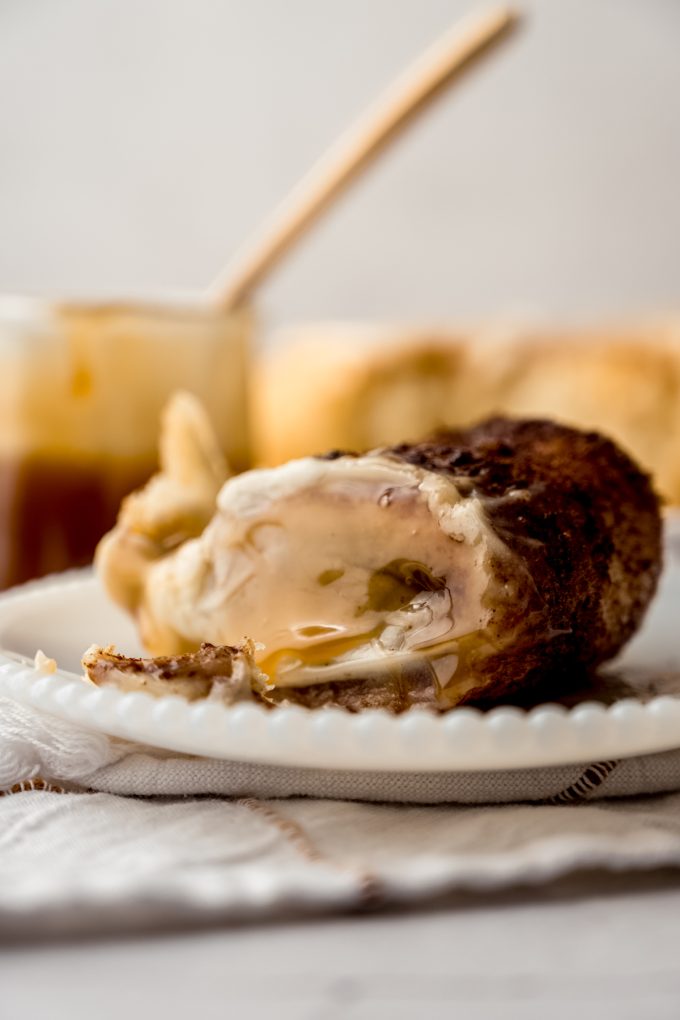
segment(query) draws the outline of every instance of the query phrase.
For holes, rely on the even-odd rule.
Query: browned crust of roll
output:
[[[500,579],[510,563],[521,563],[532,580],[532,593],[515,606],[505,604],[496,612],[488,633],[489,643],[470,654],[466,666],[480,677],[477,686],[463,693],[456,703],[496,703],[521,689],[550,681],[555,693],[616,654],[639,626],[657,584],[661,566],[661,524],[658,501],[648,476],[611,441],[595,432],[584,432],[548,421],[523,421],[496,417],[467,430],[448,431],[418,444],[405,443],[382,451],[410,463],[451,477],[463,495],[478,494],[494,531],[515,557],[496,559],[493,570]],[[355,711],[368,707],[384,707],[396,712],[422,703],[446,707],[422,674],[406,679],[402,677],[319,685],[280,693],[280,697],[313,707],[333,702]],[[506,634],[513,639],[503,648]]]
[[[112,646],[104,648],[93,646],[83,655],[82,664],[88,678],[98,686],[112,685],[124,691],[140,691],[156,696],[175,695],[191,701],[210,697],[227,704],[250,699],[262,676],[254,665],[251,647],[216,646],[204,642],[198,650],[180,655],[148,658],[129,657],[116,652]]]

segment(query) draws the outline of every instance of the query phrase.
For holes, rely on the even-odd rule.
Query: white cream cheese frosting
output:
[[[154,653],[181,651],[205,642],[234,645],[247,636],[257,643],[256,661],[275,686],[294,686],[352,678],[400,659],[428,658],[440,684],[445,685],[457,671],[459,640],[484,631],[492,614],[485,597],[491,579],[488,565],[489,551],[502,552],[502,546],[489,527],[477,496],[463,496],[449,478],[403,462],[388,453],[332,459],[304,458],[276,469],[252,471],[228,481],[219,492],[216,514],[202,535],[153,565],[147,575],[140,620],[146,642]]]

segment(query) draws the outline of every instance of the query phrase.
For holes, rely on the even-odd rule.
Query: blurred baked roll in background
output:
[[[331,448],[366,450],[408,438],[418,438],[442,427],[460,427],[496,413],[527,417],[547,416],[561,423],[595,429],[612,437],[654,475],[657,489],[670,503],[680,504],[680,318],[614,329],[529,331],[494,324],[474,329],[431,329],[337,323],[298,326],[281,332],[260,359],[253,377],[253,419],[256,461],[267,466]]]

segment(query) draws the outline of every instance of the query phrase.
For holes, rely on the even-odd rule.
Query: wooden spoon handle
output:
[[[399,77],[393,84],[327,152],[310,170],[290,193],[259,232],[208,289],[208,298],[226,309],[242,304],[302,235],[357,176],[414,118],[445,86],[458,79],[517,23],[517,16],[509,8],[499,7],[463,21],[452,28]]]

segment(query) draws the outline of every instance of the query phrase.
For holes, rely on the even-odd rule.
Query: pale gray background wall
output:
[[[173,287],[198,288],[337,133],[402,65],[473,4],[456,0],[3,0],[0,4],[0,290],[109,293]],[[676,0],[540,0],[518,4],[531,14],[525,31],[463,89],[441,103],[334,213],[266,290],[266,308],[274,321],[323,316],[466,318],[518,308],[577,318],[680,305],[680,7]]]

